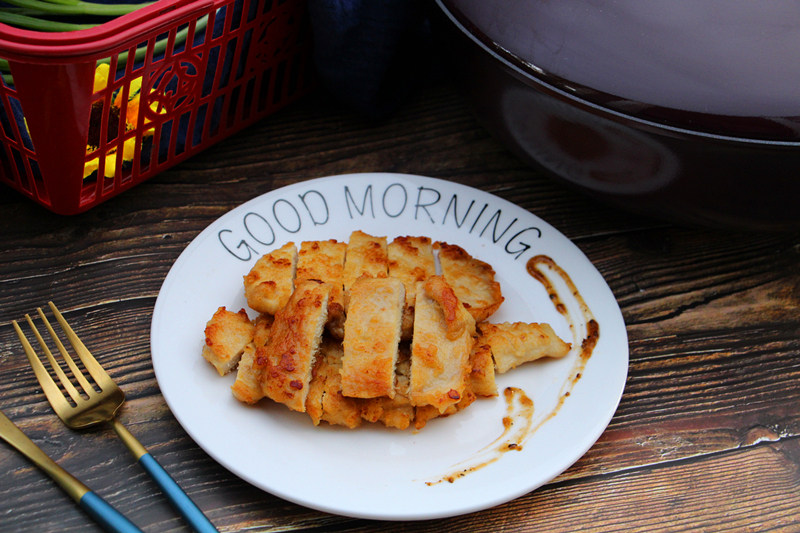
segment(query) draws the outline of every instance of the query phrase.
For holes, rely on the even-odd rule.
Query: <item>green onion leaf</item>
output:
[[[80,24],[47,20],[35,17],[6,11],[0,11],[0,22],[17,27],[39,31],[52,32],[66,32],[91,28],[95,24]]]
[[[154,2],[146,2],[138,4],[102,4],[80,1],[79,0],[69,4],[55,3],[50,1],[38,0],[4,0],[6,3],[35,10],[44,13],[58,15],[86,15],[109,16],[120,16],[134,11],[144,6],[152,4]]]

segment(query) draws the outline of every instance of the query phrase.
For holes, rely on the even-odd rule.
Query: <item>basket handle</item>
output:
[[[214,8],[214,0],[160,0],[100,25],[88,29],[59,33],[48,33],[16,28],[0,23],[0,56],[10,60],[39,63],[62,63],[85,60],[87,56],[100,57],[109,50],[119,47],[120,43],[135,40],[144,32],[167,27],[174,23],[175,19],[212,12]]]

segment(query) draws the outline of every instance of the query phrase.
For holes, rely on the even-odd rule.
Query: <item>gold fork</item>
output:
[[[153,478],[173,505],[196,531],[204,533],[218,532],[210,521],[147,450],[122,424],[115,416],[124,401],[124,393],[96,360],[78,337],[52,302],[47,303],[69,342],[95,385],[91,384],[63,344],[41,308],[37,308],[38,314],[69,370],[79,384],[81,391],[76,388],[52,353],[30,316],[26,314],[25,318],[44,354],[46,359],[68,396],[64,394],[33,349],[16,320],[12,322],[36,376],[46,396],[56,413],[67,426],[77,429],[105,422],[109,423],[139,463]]]

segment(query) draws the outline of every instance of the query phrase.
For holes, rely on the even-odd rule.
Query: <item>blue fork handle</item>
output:
[[[200,533],[218,533],[218,531],[204,514],[149,452],[139,456],[139,463],[150,475],[159,486],[173,505],[186,520],[194,530]]]
[[[139,463],[150,475],[159,486],[172,504],[197,533],[219,533],[218,531],[204,514],[148,451],[127,429],[116,417],[109,421],[113,428],[129,450],[137,459]]]
[[[84,494],[78,502],[79,506],[96,521],[107,531],[111,533],[142,533],[140,529],[131,522],[102,498],[92,491],[89,491]]]

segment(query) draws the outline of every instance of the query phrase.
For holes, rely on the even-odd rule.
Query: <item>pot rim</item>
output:
[[[720,142],[733,143],[755,147],[800,148],[800,140],[792,141],[720,134],[659,122],[620,111],[582,97],[574,93],[579,89],[565,79],[549,74],[543,69],[513,53],[480,31],[474,24],[448,5],[451,0],[435,0],[441,11],[455,26],[463,34],[516,76],[529,84],[534,84],[543,91],[579,107],[618,122],[629,122],[641,129],[652,130],[657,133],[679,135]],[[599,95],[606,94],[582,85],[581,89],[592,91]]]

